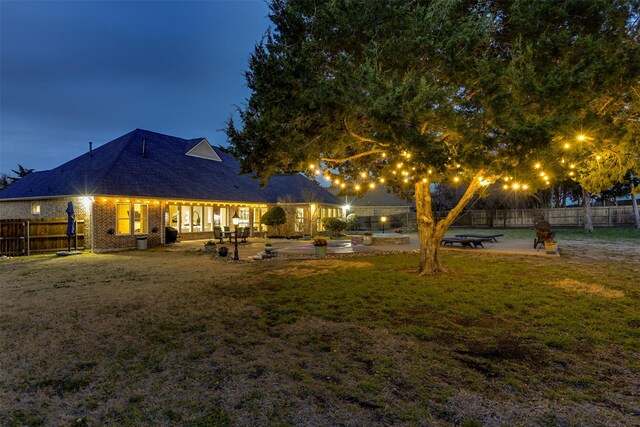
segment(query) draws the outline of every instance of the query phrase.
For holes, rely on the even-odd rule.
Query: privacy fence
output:
[[[24,220],[16,219],[0,220],[0,255],[12,256],[27,255],[60,251],[68,248],[66,231],[67,227],[67,218],[48,218],[46,219],[34,219]],[[71,238],[71,248],[84,249],[84,236],[85,220],[76,218],[76,228],[77,234]]]
[[[584,209],[576,208],[517,209],[489,211],[485,210],[467,210],[454,222],[454,226],[465,227],[490,228],[532,228],[537,220],[542,216],[554,227],[582,227],[584,223]],[[609,206],[607,207],[592,207],[592,222],[595,227],[617,226],[636,224],[632,206]],[[392,231],[396,229],[416,229],[416,216],[415,212],[405,214],[389,215],[385,224],[386,230]],[[382,230],[382,223],[379,216],[359,217],[359,229],[364,230]],[[436,212],[438,219],[445,217],[448,212]]]

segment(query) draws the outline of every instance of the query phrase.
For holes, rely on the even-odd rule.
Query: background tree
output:
[[[4,173],[0,173],[0,190],[10,185],[11,181],[9,178],[8,174]]]
[[[9,183],[13,183],[34,171],[34,169],[28,169],[23,167],[22,165],[18,164],[18,169],[16,170],[12,170],[12,172],[16,175],[12,177],[10,176],[8,177]]]
[[[564,0],[517,0],[506,2],[471,0],[416,1],[276,0],[270,4],[273,26],[251,56],[245,79],[252,93],[245,108],[240,109],[241,129],[231,119],[226,130],[234,153],[241,159],[243,172],[254,171],[264,181],[274,173],[300,171],[323,175],[335,184],[355,192],[383,183],[399,193],[415,198],[420,246],[420,272],[425,275],[444,270],[439,255],[439,243],[449,227],[471,199],[487,185],[497,181],[511,189],[528,192],[551,183],[535,177],[557,159],[558,147],[578,133],[586,119],[613,124],[614,109],[599,109],[594,116],[594,104],[606,98],[623,98],[639,80],[638,1]],[[444,218],[437,220],[432,210],[431,182],[467,186],[463,196]],[[622,139],[637,147],[622,125],[609,134],[608,128],[599,129],[598,137],[614,145]]]

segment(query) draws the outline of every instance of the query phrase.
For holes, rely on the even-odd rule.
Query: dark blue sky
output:
[[[249,94],[243,75],[250,53],[268,27],[268,8],[262,1],[96,2],[5,1],[0,2],[0,172],[10,173],[17,163],[38,170],[50,169],[85,152],[90,141],[99,146],[136,128],[141,128],[186,138],[207,137],[213,145],[225,145],[227,137],[220,130],[237,105],[242,105]]]

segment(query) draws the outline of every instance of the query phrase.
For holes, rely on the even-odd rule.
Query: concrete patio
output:
[[[315,254],[315,249],[312,240],[249,238],[247,243],[238,243],[239,260],[251,259],[264,251],[264,245],[268,242],[272,244],[275,255],[292,257],[301,256],[310,256]],[[555,257],[560,255],[549,255],[545,253],[544,248],[537,250],[533,248],[533,239],[499,237],[497,242],[483,242],[484,248],[471,249],[454,246],[441,246],[442,251],[459,251],[477,253],[491,253],[536,256]],[[376,253],[399,252],[417,252],[419,248],[417,233],[408,233],[409,239],[409,244],[402,245],[386,244],[364,245],[360,244],[352,245],[350,240],[328,240],[328,254]],[[203,251],[206,240],[194,240],[161,247],[159,250],[176,251]],[[228,257],[233,257],[234,243],[226,242],[222,244],[218,243],[216,247],[225,246],[229,249]]]

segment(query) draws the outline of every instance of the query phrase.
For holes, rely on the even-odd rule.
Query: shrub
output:
[[[331,232],[332,237],[338,235],[347,228],[347,223],[339,218],[326,217],[321,219],[324,228]]]
[[[355,213],[352,213],[347,216],[346,220],[347,226],[349,230],[358,229],[359,222],[359,218],[358,217]]]
[[[278,235],[282,235],[281,226],[286,223],[286,213],[282,207],[278,206],[274,206],[267,211],[261,218],[260,223],[272,227],[276,227],[278,231]]]

